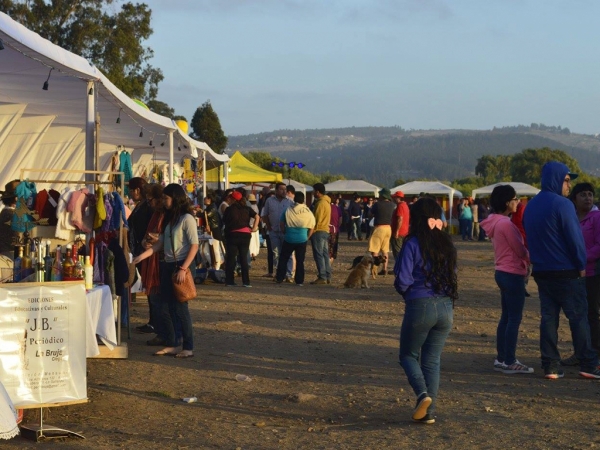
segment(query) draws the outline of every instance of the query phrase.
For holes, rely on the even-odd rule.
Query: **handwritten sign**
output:
[[[15,406],[21,408],[46,406],[59,403],[78,403],[87,400],[86,359],[86,294],[83,282],[61,282],[59,283],[32,283],[0,284],[0,378]]]

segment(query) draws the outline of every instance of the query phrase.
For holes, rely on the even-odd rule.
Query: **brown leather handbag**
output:
[[[172,279],[173,289],[175,296],[179,302],[187,302],[192,299],[196,298],[197,293],[194,278],[189,268],[185,269],[185,280],[181,283],[177,283],[177,274],[182,268],[176,267],[172,275]],[[174,256],[176,254],[174,244],[173,231],[171,228],[171,237],[173,252]]]

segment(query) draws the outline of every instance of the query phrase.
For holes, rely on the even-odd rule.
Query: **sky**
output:
[[[600,60],[598,56],[600,4],[597,0],[156,0],[140,0],[152,9],[153,36],[146,42],[155,52],[150,64],[161,69],[166,79],[159,85],[158,99],[165,102],[190,121],[196,109],[208,99],[219,116],[225,134],[231,136],[277,130],[363,126],[400,126],[406,129],[482,129],[533,123],[567,127],[573,132],[592,134],[600,132]]]

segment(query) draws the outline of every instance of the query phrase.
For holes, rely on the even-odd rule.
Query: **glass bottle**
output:
[[[53,260],[50,254],[50,247],[51,241],[47,239],[46,244],[46,254],[44,257],[44,281],[51,281],[52,277],[52,266]]]
[[[92,289],[93,285],[93,267],[90,260],[90,256],[86,256],[85,259],[84,271],[85,281],[85,288],[88,289]]]
[[[61,246],[57,246],[56,251],[55,257],[53,262],[51,274],[51,281],[62,281],[62,261]]]
[[[73,278],[80,280],[84,278],[83,273],[83,260],[82,262],[83,257],[79,256],[76,261],[74,266],[73,273]]]
[[[13,266],[13,281],[16,282],[20,282],[22,278],[22,266],[23,252],[23,248],[22,246],[18,246],[18,256],[14,259]]]
[[[66,250],[66,254],[62,266],[62,280],[67,281],[73,278],[73,274],[74,266],[72,259],[72,246],[67,244]]]
[[[31,255],[31,246],[30,241],[26,241],[28,242],[24,245],[24,251],[22,257],[22,263],[21,261],[22,266],[21,270],[22,274],[21,276],[21,280],[25,280],[28,276],[32,274],[34,271]]]

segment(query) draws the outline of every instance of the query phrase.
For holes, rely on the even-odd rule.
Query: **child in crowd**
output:
[[[421,198],[412,206],[410,220],[410,230],[404,241],[401,252],[398,256],[395,266],[395,288],[405,299],[405,313],[400,334],[400,346],[399,357],[400,363],[417,398],[417,403],[412,415],[414,421],[427,424],[435,423],[434,413],[439,384],[441,354],[453,322],[453,302],[457,298],[456,251],[449,235],[442,231],[441,209],[433,198]]]

